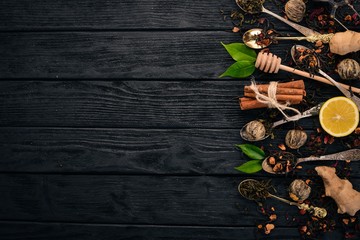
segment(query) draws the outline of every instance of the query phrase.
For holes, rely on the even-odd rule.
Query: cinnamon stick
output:
[[[269,106],[267,105],[259,102],[255,99],[244,97],[243,98],[239,98],[239,103],[241,110],[248,110],[252,109],[265,108]],[[290,104],[298,104],[302,101],[298,101],[292,102],[290,101]],[[286,103],[284,102],[279,102],[282,103]]]
[[[303,99],[303,95],[293,95],[289,94],[285,95],[280,94],[276,94],[276,99],[279,101],[284,101],[297,102],[301,102]],[[256,94],[252,92],[244,92],[244,96],[247,97],[255,99],[256,98]]]
[[[276,94],[287,95],[301,95],[306,96],[306,92],[304,89],[290,88],[277,87],[276,92]],[[267,93],[268,91],[269,85],[266,85],[259,87],[259,85],[257,85],[258,89],[260,93]],[[254,91],[249,87],[251,86],[245,86],[244,88],[244,92],[247,93],[254,93]]]
[[[279,83],[276,85],[280,88],[290,88],[301,89],[305,89],[305,85],[303,80],[294,80],[296,81],[292,81],[283,83]],[[261,85],[256,85],[257,87],[268,86],[270,85],[268,84],[259,84]]]

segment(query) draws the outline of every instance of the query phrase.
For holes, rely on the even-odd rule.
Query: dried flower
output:
[[[268,224],[266,224],[265,227],[265,234],[269,234],[274,228],[275,230],[275,225],[270,223]]]
[[[284,144],[280,144],[279,143],[278,148],[284,151],[286,150],[286,148]]]

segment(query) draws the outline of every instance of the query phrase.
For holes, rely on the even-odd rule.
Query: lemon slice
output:
[[[359,123],[359,110],[356,105],[353,101],[345,97],[335,97],[326,101],[321,108],[319,113],[319,117],[320,123],[322,127],[326,132],[332,136],[337,137],[342,137],[346,136],[350,134],[355,130]]]

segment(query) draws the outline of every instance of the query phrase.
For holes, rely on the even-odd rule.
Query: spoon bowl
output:
[[[349,149],[351,150],[347,150],[340,152],[332,154],[320,156],[319,157],[313,156],[308,157],[304,158],[297,158],[297,159],[293,156],[294,158],[289,160],[289,163],[285,160],[282,161],[282,167],[278,167],[279,171],[275,171],[276,165],[273,165],[269,163],[269,161],[270,157],[265,158],[262,163],[262,166],[263,170],[269,173],[274,174],[285,174],[290,172],[295,169],[295,167],[299,164],[304,162],[317,161],[331,161],[335,160],[344,161],[360,161],[360,149]]]
[[[258,28],[254,28],[256,29],[251,29],[245,32],[243,36],[243,42],[249,47],[255,49],[260,49],[264,48],[268,46],[273,42],[269,39],[268,44],[265,44],[265,42],[261,42],[261,45],[257,40],[258,36],[262,33],[262,29]]]

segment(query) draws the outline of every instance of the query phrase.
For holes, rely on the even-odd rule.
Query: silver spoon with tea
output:
[[[316,157],[317,156],[312,156],[304,158],[296,158],[293,154],[288,152],[282,153],[277,156],[270,156],[264,159],[262,166],[263,170],[269,173],[274,174],[285,174],[290,172],[294,170],[297,165],[304,162],[317,161],[331,161],[335,160],[344,161],[360,161],[360,149],[351,149],[340,152],[332,154],[320,156]]]
[[[360,112],[360,98],[356,96],[351,92],[347,89],[345,88],[332,78],[320,69],[320,62],[318,58],[312,50],[304,46],[300,45],[294,45],[291,49],[291,55],[294,62],[298,65],[303,65],[305,64],[309,69],[313,69],[313,71],[317,71],[319,73],[328,80],[344,94],[347,98],[351,99],[355,103],[359,110]]]
[[[304,35],[305,36],[317,35],[321,34],[309,28],[300,25],[290,21],[270,11],[263,6],[263,4],[265,0],[235,0],[235,1],[239,7],[239,8],[248,13],[253,14],[259,13],[261,12],[266,13],[289,25]]]
[[[254,142],[263,140],[270,136],[271,134],[272,129],[276,127],[291,121],[296,121],[300,119],[318,115],[321,107],[323,103],[321,103],[305,111],[300,114],[293,116],[288,119],[283,119],[270,124],[270,126],[265,126],[265,124],[259,120],[254,120],[249,122],[242,127],[240,131],[240,136],[245,140]]]
[[[298,41],[305,40],[313,43],[319,40],[320,40],[324,43],[328,43],[334,34],[332,33],[329,34],[313,35],[305,37],[299,37],[301,36],[293,37],[283,37],[273,36],[270,34],[263,32],[263,29],[259,28],[255,28],[247,31],[243,34],[243,40],[244,44],[251,48],[256,49],[261,49],[267,47],[272,43],[275,41],[282,40],[294,40]]]
[[[253,179],[246,179],[241,182],[238,186],[238,191],[244,198],[258,202],[269,197],[279,200],[292,206],[296,206],[300,209],[306,210],[313,215],[319,218],[323,218],[326,217],[327,213],[326,209],[312,206],[304,203],[299,203],[290,201],[272,194],[269,191],[274,188],[270,185],[270,181],[264,182],[266,181],[260,181]]]

